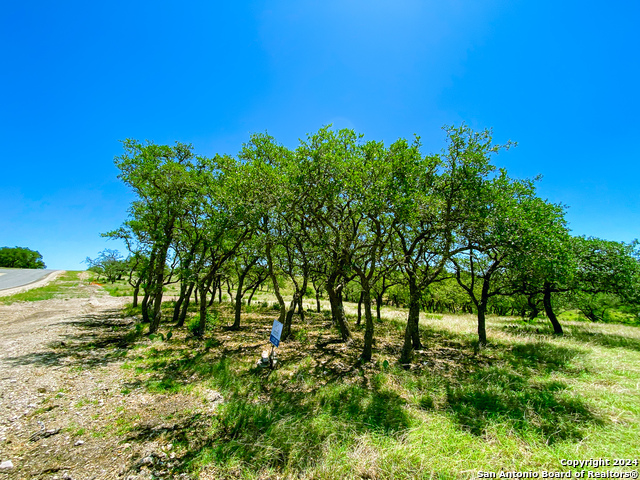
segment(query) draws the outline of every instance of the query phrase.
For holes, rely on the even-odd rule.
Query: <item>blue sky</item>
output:
[[[640,6],[639,2],[461,1],[360,0],[272,1],[234,2],[75,2],[6,2],[0,15],[0,140],[0,246],[24,246],[40,251],[50,269],[84,269],[80,262],[108,247],[125,251],[123,245],[100,238],[99,234],[118,227],[126,217],[131,195],[118,179],[112,159],[123,152],[118,140],[132,138],[170,144],[176,141],[192,143],[199,154],[236,153],[252,132],[267,131],[283,144],[295,148],[298,139],[328,123],[354,129],[369,138],[388,142],[415,134],[422,136],[425,153],[438,151],[445,145],[441,125],[466,123],[477,129],[492,127],[495,141],[516,140],[520,145],[494,159],[514,177],[544,176],[538,187],[541,197],[568,205],[567,217],[572,233],[628,242],[640,236],[640,147],[639,136]]]

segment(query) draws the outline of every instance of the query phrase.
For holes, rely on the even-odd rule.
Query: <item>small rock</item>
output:
[[[8,460],[1,463],[0,464],[0,470],[7,470],[15,468],[11,460]]]
[[[31,403],[27,405],[29,408],[36,408],[37,405],[33,403]]]
[[[47,391],[48,390],[44,387],[38,387],[38,390],[37,388],[38,393],[46,393]]]
[[[80,446],[84,444],[85,442],[83,440],[79,440],[74,443],[74,446]]]
[[[141,459],[138,463],[138,465],[153,465],[155,462],[155,460],[153,456],[149,455]]]

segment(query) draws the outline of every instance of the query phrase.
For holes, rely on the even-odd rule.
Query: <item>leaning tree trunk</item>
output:
[[[133,302],[132,307],[135,308],[138,306],[138,299],[139,291],[143,281],[143,277],[141,275],[137,280],[134,286],[133,295]]]
[[[179,319],[181,308],[181,306],[185,300],[188,285],[183,282],[181,284],[179,297],[174,306],[173,319],[171,320],[175,323],[177,323]]]
[[[553,310],[551,302],[551,286],[549,283],[545,283],[544,287],[543,304],[547,315],[554,328],[554,334],[559,335],[563,335],[563,330]]]
[[[185,322],[189,304],[194,287],[194,282],[191,282],[188,287],[184,302],[183,302],[179,316],[175,327],[183,327]],[[197,297],[197,291],[196,293],[196,299]]]
[[[149,318],[149,307],[150,295],[149,291],[145,287],[145,294],[142,301],[141,305],[142,319],[143,323],[149,323],[150,319]]]
[[[335,290],[334,285],[328,283],[326,288],[329,298],[331,309],[333,323],[339,328],[342,341],[346,342],[351,339],[351,334],[346,321],[342,299],[338,291]]]
[[[251,302],[254,295],[256,291],[261,284],[258,284],[254,287],[253,287],[249,295],[247,302],[248,305],[251,305]]]

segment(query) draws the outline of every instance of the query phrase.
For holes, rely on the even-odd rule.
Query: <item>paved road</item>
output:
[[[29,284],[38,280],[55,271],[50,269],[4,269],[0,268],[0,290],[4,290]]]

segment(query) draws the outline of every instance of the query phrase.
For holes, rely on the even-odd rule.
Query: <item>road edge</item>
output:
[[[57,270],[50,273],[44,277],[40,279],[25,285],[20,286],[3,290],[0,290],[0,297],[13,295],[19,293],[20,293],[36,288],[41,287],[46,285],[62,274],[67,272],[64,270]]]

